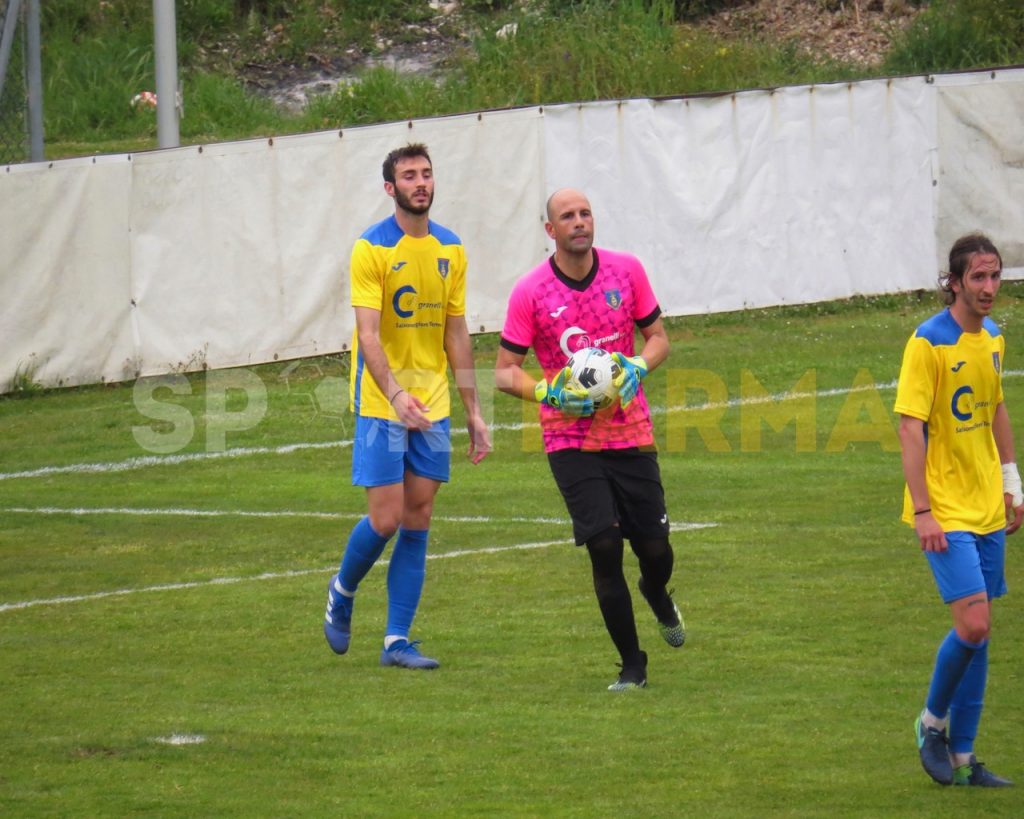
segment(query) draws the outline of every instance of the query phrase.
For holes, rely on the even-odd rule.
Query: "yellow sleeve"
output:
[[[366,307],[382,311],[384,292],[384,267],[379,249],[363,238],[359,238],[353,247],[350,262],[351,303],[353,307]]]
[[[450,316],[464,316],[466,309],[466,281],[467,263],[464,249],[461,245],[453,249],[452,268],[450,274],[452,278],[446,310],[446,314]]]
[[[904,352],[898,384],[894,409],[896,413],[927,421],[931,415],[937,387],[937,364],[932,345],[926,339],[915,335],[907,343]]]

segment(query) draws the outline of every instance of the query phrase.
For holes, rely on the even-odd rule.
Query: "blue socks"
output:
[[[968,642],[959,637],[953,628],[940,645],[937,653],[934,671],[926,703],[928,711],[936,717],[945,718],[952,702],[974,656],[987,647],[987,640],[977,644]]]
[[[387,580],[388,606],[386,637],[408,637],[418,605],[425,580],[427,543],[429,530],[412,530],[400,528],[388,568]]]
[[[949,714],[949,730],[950,752],[957,754],[968,754],[973,752],[973,745],[981,718],[988,666],[988,641],[986,640],[975,652],[953,697]]]
[[[342,559],[338,576],[340,584],[350,594],[354,594],[359,584],[381,555],[389,539],[380,535],[373,529],[368,516],[362,518],[352,530]]]

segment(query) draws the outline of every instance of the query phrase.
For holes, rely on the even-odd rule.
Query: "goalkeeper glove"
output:
[[[1004,494],[1008,494],[1012,496],[1011,506],[1015,509],[1024,504],[1024,491],[1022,491],[1022,483],[1016,463],[1005,463],[1001,465],[1002,471]]]
[[[594,411],[593,401],[585,390],[571,386],[566,382],[572,372],[567,366],[555,376],[550,383],[544,380],[539,381],[535,386],[534,393],[537,401],[554,408],[567,415],[578,416],[592,415]]]
[[[616,352],[611,355],[620,367],[620,372],[614,382],[619,392],[622,406],[626,407],[635,399],[642,380],[648,373],[648,368],[642,356],[625,357],[622,353]]]

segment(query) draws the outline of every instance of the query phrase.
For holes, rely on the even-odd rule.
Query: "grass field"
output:
[[[325,589],[350,527],[365,508],[362,493],[349,484],[351,417],[341,406],[345,357],[263,367],[244,374],[196,374],[158,390],[145,383],[26,394],[0,403],[0,816],[405,816],[870,817],[1021,816],[1020,792],[940,788],[921,771],[912,739],[911,722],[922,704],[936,646],[950,625],[911,532],[897,521],[902,482],[891,406],[903,343],[917,322],[937,308],[931,296],[908,295],[668,321],[673,355],[649,380],[677,556],[675,584],[689,631],[684,649],[661,644],[652,617],[635,594],[641,642],[650,655],[649,689],[620,695],[605,691],[618,669],[591,590],[586,555],[569,544],[570,528],[542,453],[531,408],[484,389],[495,426],[495,453],[475,468],[462,458],[466,434],[456,434],[452,481],[437,498],[426,589],[413,633],[443,668],[429,673],[379,668],[386,572],[378,565],[360,588],[349,655],[331,655],[320,632]],[[1022,566],[1018,534],[1007,551],[1010,594],[996,606],[990,681],[977,754],[1001,775],[1024,781],[1019,738],[1024,727]],[[996,314],[1009,340],[1005,393],[1020,441],[1024,439],[1024,285],[1006,285]],[[488,383],[497,338],[475,338],[481,383]]]

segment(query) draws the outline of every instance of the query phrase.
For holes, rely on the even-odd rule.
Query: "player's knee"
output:
[[[607,577],[622,573],[623,540],[618,527],[610,527],[588,539],[586,545],[596,578],[600,576]]]
[[[631,545],[639,561],[642,575],[651,588],[662,586],[668,583],[672,575],[674,560],[674,553],[668,539],[664,537],[638,540],[632,540]]]
[[[389,538],[393,536],[398,529],[401,521],[401,516],[399,510],[374,510],[369,513],[370,524],[376,534],[384,538]]]
[[[980,643],[988,639],[991,621],[988,606],[977,605],[967,609],[958,619],[956,626],[957,635],[964,641],[974,644]]]
[[[982,643],[989,638],[990,630],[990,618],[987,616],[971,618],[960,624],[957,629],[957,633],[960,638],[965,641],[974,644]]]

